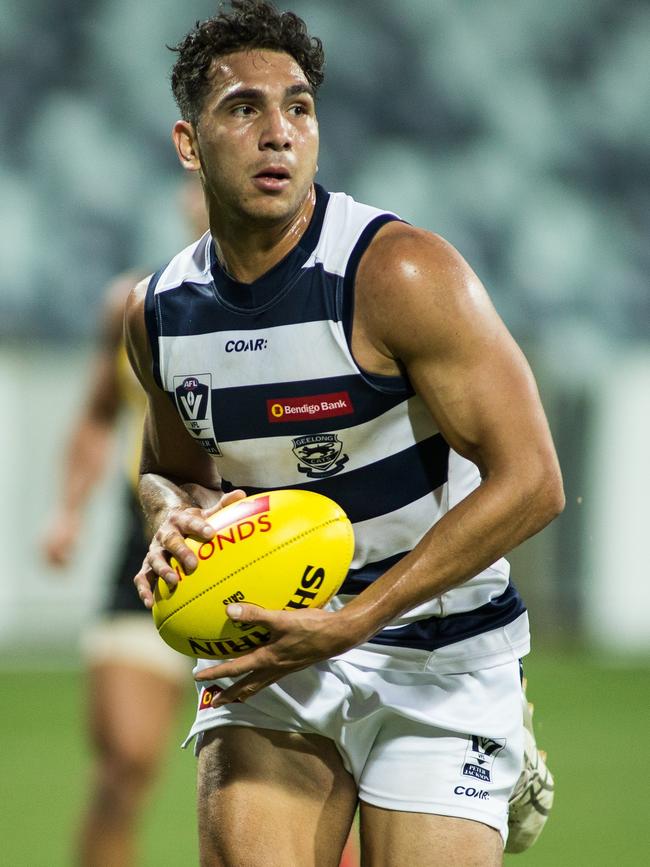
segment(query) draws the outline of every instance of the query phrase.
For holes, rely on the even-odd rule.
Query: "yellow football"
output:
[[[354,538],[351,523],[339,505],[327,497],[311,491],[287,489],[256,494],[225,507],[208,519],[217,533],[210,541],[187,540],[187,544],[197,555],[200,565],[188,576],[173,557],[171,563],[179,577],[179,583],[171,592],[165,582],[159,579],[154,592],[153,618],[161,638],[175,650],[192,657],[229,658],[251,651],[268,640],[268,630],[261,626],[236,623],[228,618],[225,608],[231,602],[244,602],[275,610],[323,607],[337,591],[347,574],[354,553]]]

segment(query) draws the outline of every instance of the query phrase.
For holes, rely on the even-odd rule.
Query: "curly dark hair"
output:
[[[240,50],[263,48],[287,53],[297,61],[315,92],[323,80],[324,53],[321,40],[308,34],[305,22],[292,12],[281,13],[267,0],[231,0],[229,11],[222,7],[218,14],[196,25],[177,46],[167,46],[179,55],[171,72],[172,92],[184,120],[197,124],[210,83],[210,67],[215,58]]]

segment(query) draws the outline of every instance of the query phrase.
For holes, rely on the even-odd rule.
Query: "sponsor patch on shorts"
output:
[[[216,686],[203,687],[200,694],[198,712],[210,709],[212,708],[212,700],[220,694],[223,690]]]
[[[505,748],[506,739],[494,739],[472,735],[468,739],[462,770],[462,774],[484,782],[491,782],[491,776],[494,762],[499,753]]]

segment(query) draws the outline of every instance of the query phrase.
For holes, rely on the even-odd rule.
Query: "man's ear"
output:
[[[178,120],[174,125],[172,132],[172,137],[180,162],[184,169],[192,171],[199,171],[201,166],[200,162],[197,139],[194,127],[190,122],[182,120]]]

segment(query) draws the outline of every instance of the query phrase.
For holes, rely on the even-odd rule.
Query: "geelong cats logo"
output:
[[[300,437],[293,439],[293,452],[302,465],[298,465],[299,472],[304,473],[311,478],[325,478],[338,473],[349,460],[348,455],[341,455],[343,444],[336,434],[315,434]]]
[[[221,455],[215,436],[212,423],[211,400],[211,374],[203,374],[174,376],[174,395],[178,411],[189,433],[211,454]]]

